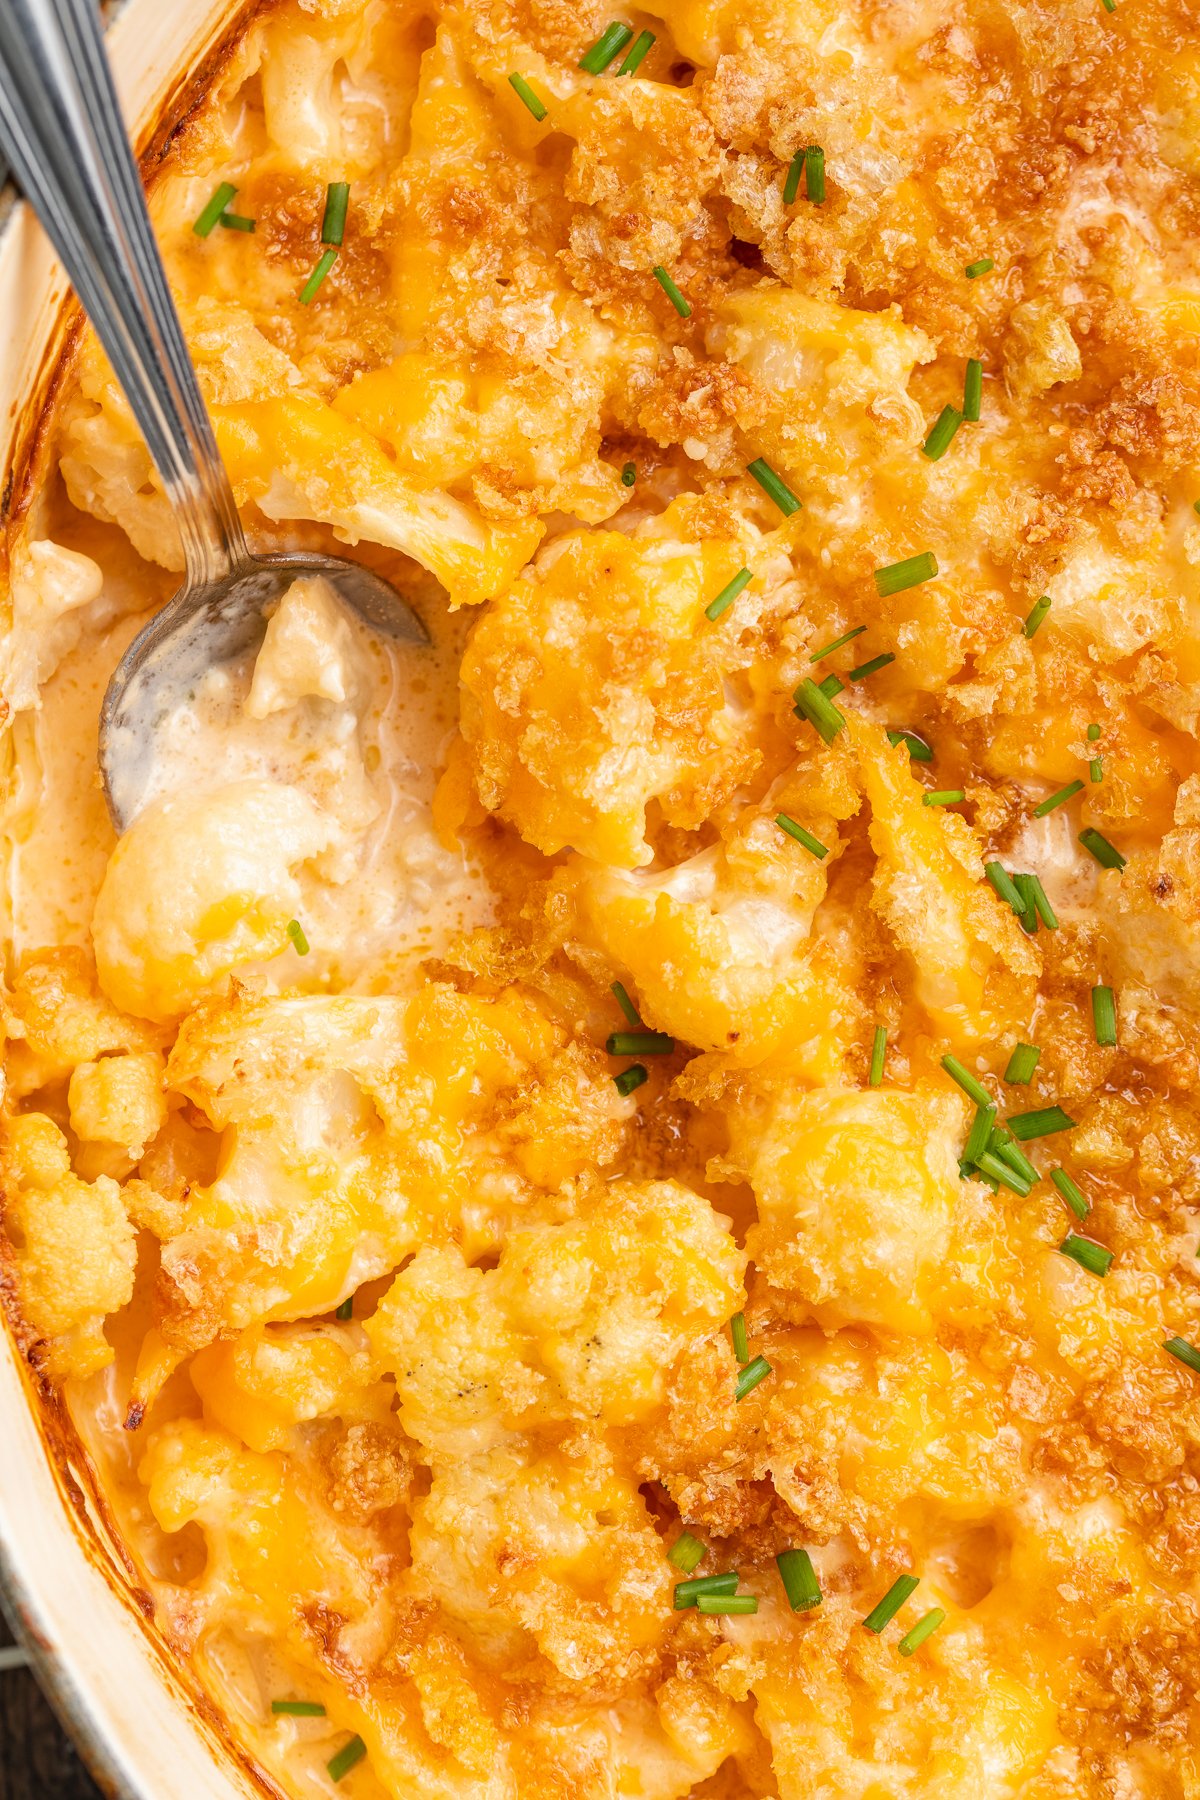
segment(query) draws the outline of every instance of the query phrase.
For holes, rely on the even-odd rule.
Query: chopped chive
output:
[[[1117,0],[1100,0],[1106,11],[1111,14],[1116,12],[1117,6]]]
[[[1041,879],[1036,875],[1027,875],[1025,878],[1028,895],[1037,916],[1046,927],[1052,930],[1058,928],[1058,921],[1044,889]]]
[[[623,486],[630,488],[634,486],[637,478],[636,464],[631,461],[623,465],[620,478]]]
[[[948,790],[931,790],[924,793],[922,799],[922,805],[930,807],[961,804],[965,798],[965,793],[963,789],[952,789]]]
[[[794,696],[796,713],[813,725],[826,744],[831,743],[845,725],[845,717],[833,703],[830,695],[825,692],[824,688],[806,677],[795,690]]]
[[[802,503],[782,479],[763,458],[757,458],[747,466],[747,471],[786,516],[791,516],[800,509]]]
[[[740,1402],[768,1375],[772,1372],[772,1367],[764,1356],[759,1355],[743,1367],[738,1376],[735,1388],[735,1401]]]
[[[250,234],[256,232],[256,221],[252,218],[228,212],[224,212],[218,221],[219,225],[223,228]]]
[[[271,1713],[278,1716],[313,1717],[326,1717],[326,1708],[323,1703],[300,1700],[272,1700],[271,1705]]]
[[[1103,1047],[1115,1047],[1117,1040],[1115,998],[1111,986],[1098,985],[1092,987],[1091,994],[1094,1034],[1096,1043]]]
[[[1018,1042],[1011,1054],[1004,1076],[1005,1082],[1010,1084],[1025,1085],[1029,1083],[1040,1059],[1041,1052],[1040,1048],[1024,1042]]]
[[[668,1033],[644,1031],[616,1032],[610,1034],[606,1041],[606,1052],[611,1056],[667,1055],[672,1053],[675,1047],[675,1040]]]
[[[657,265],[651,271],[679,316],[685,319],[691,316],[692,308],[664,267]]]
[[[338,1783],[367,1755],[366,1745],[360,1736],[355,1735],[327,1762],[327,1771],[332,1781]]]
[[[811,833],[789,816],[782,813],[774,817],[777,826],[797,841],[819,860],[823,860],[828,853],[828,849]]]
[[[791,1610],[796,1613],[811,1610],[822,1603],[821,1590],[808,1552],[801,1548],[789,1548],[776,1556],[777,1567]]]
[[[915,762],[926,763],[933,762],[933,748],[915,733],[903,729],[889,730],[886,734],[891,745],[895,747],[902,743],[908,748],[910,759]]]
[[[323,252],[299,296],[300,305],[309,305],[325,280],[339,253],[337,247],[331,247]]]
[[[632,28],[621,21],[612,21],[578,63],[580,69],[592,75],[600,75],[633,38]]]
[[[730,1330],[732,1347],[740,1366],[745,1367],[751,1360],[748,1347],[748,1336],[744,1312],[739,1312],[730,1319]]]
[[[1098,783],[1102,781],[1103,777],[1103,762],[1101,758],[1094,758],[1089,760],[1089,775],[1092,783]]]
[[[883,1026],[876,1026],[874,1034],[872,1053],[868,1083],[873,1088],[881,1085],[884,1073],[887,1041],[887,1032]]]
[[[1026,873],[1014,873],[1013,880],[1022,901],[1022,910],[1019,921],[1027,935],[1035,935],[1039,925],[1039,914],[1033,885],[1034,877]]]
[[[1031,1186],[1041,1180],[1040,1172],[1013,1140],[1005,1128],[1001,1127],[993,1131],[988,1149]]]
[[[807,154],[806,149],[802,148],[795,152],[788,169],[783,192],[784,205],[792,205],[797,197],[801,176],[804,170]]]
[[[674,1610],[683,1610],[694,1606],[702,1594],[730,1594],[735,1593],[739,1578],[736,1570],[687,1580],[674,1584]]]
[[[1042,595],[1036,602],[1024,622],[1023,633],[1026,639],[1032,639],[1040,627],[1050,610],[1052,603],[1051,598],[1047,595]]]
[[[941,1060],[941,1066],[972,1100],[982,1109],[993,1105],[991,1096],[981,1082],[953,1055],[946,1055]]]
[[[883,653],[850,671],[848,679],[853,682],[861,681],[897,660],[894,653]]]
[[[1114,1253],[1090,1239],[1084,1238],[1072,1233],[1067,1236],[1058,1248],[1061,1254],[1077,1262],[1082,1268],[1100,1277],[1106,1276],[1114,1259]]]
[[[705,609],[706,618],[715,622],[732,604],[753,578],[751,571],[743,567],[726,585]]]
[[[547,115],[547,107],[526,79],[518,73],[511,73],[508,78],[509,84],[537,122],[543,121]]]
[[[1200,1373],[1200,1351],[1177,1335],[1164,1341],[1162,1347],[1178,1360],[1195,1372]]]
[[[975,279],[993,270],[995,266],[994,260],[989,257],[984,257],[965,266],[964,272],[967,279]]]
[[[897,1578],[884,1596],[861,1623],[866,1629],[878,1635],[894,1617],[919,1585],[919,1578],[908,1573]]]
[[[867,630],[867,625],[858,625],[824,646],[818,651],[811,654],[809,663],[815,663],[840,649]]]
[[[619,981],[613,981],[610,990],[613,994],[625,1018],[631,1026],[640,1026],[641,1022],[640,1014],[630,998],[623,984]]]
[[[339,1305],[335,1312],[335,1318],[342,1323],[353,1319],[353,1295],[350,1295]]]
[[[613,1078],[613,1083],[619,1095],[626,1097],[648,1080],[648,1072],[644,1065],[635,1062]]]
[[[707,1553],[707,1546],[685,1530],[667,1553],[667,1561],[685,1575],[689,1575],[698,1565]]]
[[[735,1595],[712,1594],[702,1595],[698,1598],[697,1607],[700,1612],[709,1616],[732,1615],[751,1615],[758,1612],[758,1598],[753,1595]]]
[[[310,948],[308,941],[303,929],[298,920],[292,919],[287,924],[286,931],[298,955],[308,955]]]
[[[937,1630],[944,1621],[946,1616],[944,1609],[935,1607],[925,1614],[900,1641],[898,1647],[900,1654],[910,1656]]]
[[[985,866],[985,875],[989,883],[1000,898],[1009,904],[1014,912],[1020,914],[1026,910],[1025,903],[1013,881],[998,861],[989,861]]]
[[[1126,865],[1127,859],[1098,831],[1093,828],[1087,828],[1078,835],[1078,841],[1103,868],[1122,870]]]
[[[207,237],[225,212],[238,191],[234,184],[223,182],[217,188],[193,224],[193,232],[200,237]]]
[[[618,76],[633,75],[638,69],[656,40],[655,34],[648,30],[642,30],[632,45],[617,72]]]
[[[936,558],[932,552],[924,552],[874,570],[874,578],[879,597],[889,597],[921,584],[937,576],[938,566]]]
[[[1021,1141],[1029,1141],[1073,1128],[1076,1123],[1059,1105],[1038,1109],[1009,1117],[1007,1123],[1015,1138]]]
[[[830,674],[817,685],[820,693],[830,700],[835,699],[837,695],[845,690],[845,683],[835,674]]]
[[[1088,725],[1086,735],[1089,742],[1095,742],[1101,737],[1101,726],[1097,723],[1093,722]]]
[[[328,184],[326,201],[322,225],[321,240],[324,245],[340,246],[343,242],[348,206],[350,187],[349,182],[336,182]]]
[[[1081,780],[1076,779],[1039,803],[1033,810],[1033,818],[1043,818],[1068,801],[1083,789],[1084,784]]]
[[[976,1160],[976,1167],[995,1182],[1024,1198],[1030,1193],[1033,1185],[1031,1181],[1005,1161],[994,1150],[986,1150],[980,1154]]]
[[[823,204],[826,197],[825,174],[825,153],[822,147],[813,145],[806,148],[804,162],[805,186],[807,200],[817,205]]]
[[[1075,1216],[1081,1221],[1086,1218],[1090,1209],[1085,1196],[1069,1175],[1062,1168],[1051,1171],[1050,1180]]]
[[[978,1106],[964,1147],[962,1160],[969,1164],[977,1162],[979,1156],[986,1152],[989,1144],[997,1110],[995,1105],[989,1102],[986,1106]]]
[[[962,417],[965,422],[979,422],[981,414],[982,384],[982,363],[980,359],[972,358],[967,361],[964,378],[964,392],[962,408]]]
[[[964,413],[950,405],[946,405],[930,430],[922,448],[923,455],[930,461],[938,461],[949,448],[964,418]]]

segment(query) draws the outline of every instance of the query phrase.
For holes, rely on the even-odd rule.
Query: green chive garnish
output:
[[[751,571],[743,567],[708,605],[705,609],[706,618],[715,622],[731,605],[753,578]]]
[[[245,216],[224,212],[218,221],[219,225],[223,228],[250,234],[256,232],[256,220]]]
[[[965,266],[964,272],[967,279],[975,279],[993,270],[995,266],[994,260],[987,256]]]
[[[1023,633],[1026,639],[1032,639],[1040,627],[1051,608],[1052,602],[1048,595],[1043,595],[1036,602],[1024,622]]]
[[[794,693],[796,714],[811,723],[826,744],[830,744],[846,724],[845,717],[833,703],[823,686],[813,682],[811,678],[804,678]]]
[[[768,1375],[772,1372],[771,1366],[765,1357],[759,1355],[743,1367],[738,1376],[735,1388],[735,1401],[740,1402]]]
[[[1094,758],[1089,760],[1089,775],[1092,783],[1098,783],[1102,781],[1103,777],[1103,762],[1101,758]]]
[[[1176,1336],[1163,1341],[1163,1346],[1170,1354],[1195,1372],[1200,1373],[1200,1350],[1181,1338]]]
[[[946,1615],[943,1609],[935,1607],[925,1614],[900,1641],[898,1647],[900,1654],[910,1656],[933,1634],[944,1621]]]
[[[1027,1197],[1033,1185],[1029,1178],[1014,1168],[994,1150],[987,1150],[978,1157],[976,1167],[999,1186],[1003,1186],[1021,1197]]]
[[[328,184],[322,227],[321,240],[323,244],[339,246],[343,243],[350,188],[349,182],[336,182]]]
[[[360,1736],[354,1735],[327,1764],[327,1770],[332,1781],[339,1782],[367,1755],[366,1746]]]
[[[309,306],[325,280],[339,253],[337,247],[331,247],[323,252],[307,282],[301,291],[299,298],[300,304]]]
[[[1091,991],[1093,1023],[1095,1040],[1098,1045],[1104,1047],[1115,1047],[1117,1039],[1115,998],[1111,987],[1097,984]]]
[[[941,1060],[941,1066],[979,1108],[990,1108],[993,1104],[990,1094],[978,1079],[953,1055],[946,1055]]]
[[[829,850],[811,833],[789,816],[783,813],[776,815],[775,822],[782,830],[792,837],[819,860],[824,859]]]
[[[625,1018],[631,1026],[640,1026],[641,1022],[640,1015],[629,996],[623,984],[619,981],[614,981],[611,985],[611,990]]]
[[[1023,930],[1031,936],[1036,934],[1039,924],[1039,916],[1033,886],[1033,877],[1026,873],[1014,873],[1013,880],[1022,902],[1020,921]]]
[[[971,357],[967,362],[965,371],[962,415],[964,422],[979,422],[981,414],[982,384],[982,361]]]
[[[656,265],[651,272],[669,299],[672,305],[681,318],[685,319],[691,316],[692,309],[667,271],[661,266]]]
[[[632,75],[636,72],[656,40],[655,34],[643,29],[634,42],[617,72],[618,76]]]
[[[1000,898],[1008,903],[1015,913],[1020,914],[1026,910],[1025,903],[1013,881],[998,861],[989,861],[985,866],[985,875],[989,883]]]
[[[612,21],[598,39],[579,61],[578,67],[589,74],[600,75],[633,38],[632,28],[620,21]]]
[[[897,660],[894,653],[883,653],[850,671],[848,679],[852,682],[861,681]]]
[[[1078,835],[1078,841],[1103,868],[1119,870],[1125,868],[1127,859],[1098,831],[1093,828],[1087,828]]]
[[[674,1038],[664,1032],[644,1031],[614,1032],[608,1036],[605,1047],[607,1054],[614,1056],[668,1055],[674,1051],[675,1044]]]
[[[878,1087],[882,1083],[884,1072],[887,1041],[887,1032],[883,1026],[876,1026],[874,1035],[869,1077],[869,1086]]]
[[[636,463],[628,462],[622,467],[621,478],[622,485],[631,489],[635,485],[637,474]]]
[[[933,760],[933,751],[931,746],[916,734],[910,731],[901,729],[893,730],[889,729],[886,734],[891,745],[895,747],[902,743],[908,748],[910,759],[915,762],[928,763]]]
[[[193,232],[200,237],[208,237],[238,191],[234,184],[223,182],[218,187],[193,224]]]
[[[1077,1185],[1062,1168],[1051,1171],[1050,1179],[1070,1209],[1080,1221],[1086,1218],[1090,1209],[1087,1200]]]
[[[297,953],[302,956],[309,953],[310,947],[303,929],[298,920],[293,919],[288,922],[286,929],[287,934]]]
[[[1037,1066],[1041,1053],[1040,1048],[1020,1041],[1012,1051],[1004,1076],[1005,1083],[1020,1085],[1028,1084]]]
[[[821,1590],[808,1552],[800,1548],[790,1548],[780,1553],[776,1558],[777,1567],[791,1610],[796,1613],[808,1611],[820,1605],[822,1601]]]
[[[1007,1123],[1015,1138],[1021,1141],[1029,1141],[1073,1128],[1076,1123],[1060,1106],[1055,1106],[1034,1110],[1010,1117]]]
[[[1100,0],[1106,11],[1111,14],[1116,12],[1117,7],[1116,0]]]
[[[706,1594],[734,1594],[739,1578],[736,1570],[724,1573],[694,1578],[677,1583],[674,1588],[674,1610],[682,1610],[695,1606],[699,1596]]]
[[[964,789],[953,789],[951,790],[931,790],[924,793],[922,799],[922,805],[930,807],[954,805],[964,802],[965,797]]]
[[[1058,921],[1049,901],[1040,878],[1036,875],[1027,875],[1024,879],[1027,886],[1021,892],[1027,892],[1036,915],[1049,930],[1057,929]]]
[[[668,1562],[687,1576],[696,1568],[707,1552],[706,1546],[691,1534],[685,1531],[675,1542],[667,1554]]]
[[[1076,779],[1039,803],[1033,810],[1033,817],[1038,818],[1045,817],[1072,798],[1083,789],[1083,781]]]
[[[804,163],[806,195],[809,201],[818,205],[823,204],[826,196],[825,181],[825,152],[821,146],[810,146],[806,149]]]
[[[1088,725],[1086,735],[1089,742],[1095,742],[1101,737],[1101,726],[1097,723],[1093,722]]]
[[[938,461],[949,448],[965,415],[952,405],[946,405],[931,429],[922,447],[922,452],[929,461]]]
[[[1069,1234],[1059,1247],[1060,1253],[1073,1260],[1087,1271],[1101,1277],[1106,1276],[1114,1259],[1114,1253],[1093,1241],[1074,1234]]]
[[[969,1164],[977,1163],[979,1156],[987,1151],[996,1115],[996,1105],[990,1103],[978,1106],[963,1151],[963,1161]]]
[[[344,1300],[336,1309],[335,1318],[342,1323],[353,1319],[353,1294]]]
[[[804,170],[807,152],[803,148],[796,151],[791,161],[785,181],[783,196],[784,205],[790,205],[794,203],[798,193],[801,176]]]
[[[747,466],[747,471],[786,516],[790,516],[801,509],[801,502],[783,480],[763,458],[757,458]]]
[[[278,1716],[313,1717],[326,1717],[326,1708],[322,1703],[300,1700],[272,1700],[271,1705],[271,1713]]]
[[[700,1612],[709,1616],[732,1615],[751,1615],[758,1612],[758,1598],[752,1595],[732,1595],[708,1594],[699,1596],[697,1607]]]
[[[739,1365],[744,1367],[750,1360],[747,1329],[744,1312],[739,1312],[730,1319],[730,1330],[732,1346]]]
[[[835,699],[837,695],[845,690],[845,684],[836,674],[831,674],[823,679],[817,686],[821,694],[830,700]]]
[[[612,1079],[619,1096],[626,1097],[648,1080],[648,1071],[641,1063],[633,1063]]]
[[[538,123],[547,117],[547,107],[524,77],[518,73],[511,73],[508,78],[509,84]]]
[[[866,1629],[878,1635],[882,1632],[919,1585],[919,1578],[908,1573],[897,1578],[884,1596],[861,1623]]]
[[[810,662],[814,664],[840,649],[866,631],[866,625],[859,625],[848,631],[838,638],[832,641],[810,656]]]
[[[874,577],[879,597],[889,597],[916,586],[936,577],[938,573],[937,559],[932,552],[924,552],[874,570]]]
[[[1041,1179],[1040,1172],[1014,1141],[1006,1128],[1000,1127],[993,1130],[989,1144],[989,1150],[1032,1187]]]

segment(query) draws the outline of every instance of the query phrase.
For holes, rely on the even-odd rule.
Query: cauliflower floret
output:
[[[112,1055],[100,1061],[80,1063],[71,1074],[68,1095],[71,1128],[82,1141],[114,1145],[136,1162],[167,1119],[167,1105],[163,1086],[164,1060],[161,1052],[153,1051]]]
[[[241,964],[270,958],[288,946],[287,923],[300,909],[300,890],[292,871],[327,849],[337,829],[300,790],[269,781],[243,781],[200,793],[169,796],[146,809],[119,843],[111,859],[94,911],[93,936],[101,986],[121,1009],[157,1021],[179,1016],[219,979]]]
[[[359,1332],[333,1327],[303,1323],[291,1325],[254,1326],[234,1339],[222,1340],[198,1352],[190,1364],[190,1375],[210,1419],[239,1438],[251,1449],[262,1452],[289,1447],[294,1424],[333,1415],[363,1419],[371,1410],[369,1354]],[[389,1397],[380,1393],[375,1411],[384,1419],[389,1409]]]
[[[4,697],[13,713],[40,706],[40,689],[79,641],[83,628],[82,612],[99,600],[104,586],[101,568],[90,557],[47,540],[31,540],[23,536],[13,548],[10,585],[12,621],[2,659],[5,672]]]
[[[320,576],[294,582],[267,623],[265,638],[256,658],[250,691],[245,707],[248,717],[259,720],[294,706],[308,696],[341,704],[352,699],[362,684],[357,646],[342,607],[329,582]]]
[[[23,963],[1,1008],[8,1043],[6,1070],[8,1092],[16,1099],[68,1076],[77,1065],[124,1052],[137,1053],[157,1047],[162,1034],[143,1020],[129,1018],[117,1010],[98,990],[92,961],[81,948],[66,947],[39,952]]]

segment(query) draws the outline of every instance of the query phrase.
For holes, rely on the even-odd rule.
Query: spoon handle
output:
[[[177,517],[190,585],[219,579],[248,559],[233,495],[195,375],[152,229],[138,169],[128,142],[99,24],[96,0],[0,0],[0,144],[60,258],[132,408]]]

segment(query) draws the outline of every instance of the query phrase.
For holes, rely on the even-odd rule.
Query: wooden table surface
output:
[[[0,1800],[101,1800],[100,1792],[84,1770],[78,1757],[27,1668],[0,1671]],[[0,1617],[0,1647],[12,1644],[11,1636]]]

